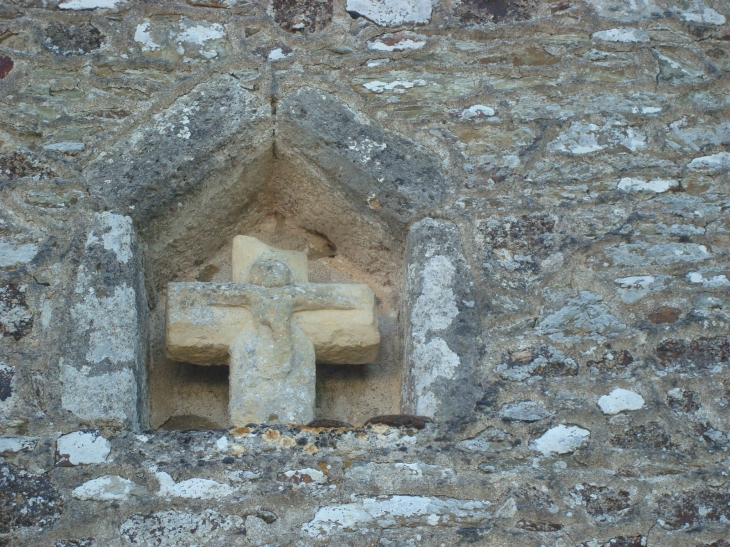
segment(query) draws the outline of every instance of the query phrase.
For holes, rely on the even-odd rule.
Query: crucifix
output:
[[[243,426],[249,423],[306,423],[314,419],[315,381],[315,363],[340,364],[363,364],[375,362],[380,341],[374,292],[365,284],[316,284],[308,282],[307,256],[302,252],[277,250],[249,236],[236,236],[233,241],[232,258],[232,283],[185,282],[168,284],[166,326],[166,352],[171,359],[201,365],[229,364],[230,369],[229,415],[232,426]]]

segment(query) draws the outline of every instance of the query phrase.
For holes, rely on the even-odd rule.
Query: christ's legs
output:
[[[229,409],[231,424],[235,426],[243,426],[249,423],[306,423],[313,420],[315,389],[315,358],[313,345],[298,327],[277,328],[275,333],[268,325],[253,324],[237,337],[230,349],[230,384]]]

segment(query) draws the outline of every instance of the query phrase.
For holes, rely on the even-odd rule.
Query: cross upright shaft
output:
[[[302,262],[303,253],[281,252],[264,245],[255,239],[238,236],[234,241],[233,277],[246,278],[258,284],[243,282],[217,283],[169,283],[168,288],[166,350],[172,359],[203,365],[230,364],[230,387],[229,410],[232,424],[238,426],[251,422],[305,423],[314,417],[315,363],[362,364],[373,362],[377,357],[379,341],[374,293],[367,285],[301,283],[302,275],[306,276],[306,256]],[[236,259],[236,248],[246,250],[245,260]]]

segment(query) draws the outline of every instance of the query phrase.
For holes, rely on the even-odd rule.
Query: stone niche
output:
[[[357,425],[376,415],[400,413],[423,414],[448,419],[470,413],[479,391],[474,383],[479,317],[458,227],[448,219],[437,219],[440,206],[450,198],[441,158],[403,135],[384,129],[331,93],[307,87],[281,93],[275,108],[265,95],[257,95],[232,76],[219,75],[198,84],[118,142],[111,151],[90,164],[84,172],[94,193],[111,215],[132,216],[140,251],[135,260],[144,264],[146,287],[139,286],[137,294],[146,293],[150,311],[136,330],[148,334],[146,376],[138,381],[140,397],[149,403],[130,421],[157,429],[207,429],[228,427],[228,365],[200,366],[172,361],[164,355],[166,288],[169,282],[231,281],[231,243],[236,234],[251,236],[272,247],[307,253],[310,282],[319,283],[358,283],[367,285],[375,292],[381,341],[378,361],[368,365],[317,365],[315,418],[335,419]]]
[[[381,339],[379,359],[371,365],[317,365],[315,416],[360,424],[369,417],[401,411],[402,350],[398,333],[398,314],[403,285],[404,228],[377,217],[374,203],[352,195],[352,190],[334,179],[302,150],[302,140],[291,131],[292,140],[299,140],[297,147],[285,137],[240,154],[229,169],[209,174],[201,189],[184,196],[163,218],[141,232],[148,272],[148,292],[156,296],[150,315],[150,356],[148,370],[149,426],[157,429],[211,429],[228,427],[228,365],[202,366],[172,361],[165,356],[164,339],[167,282],[176,281],[231,281],[231,246],[234,235],[250,235],[275,248],[305,252],[308,258],[310,283],[365,283],[376,293]],[[311,131],[304,120],[292,128],[304,132]]]
[[[358,248],[352,249],[353,255],[344,255],[340,249],[349,245],[340,235],[344,230],[336,224],[357,223],[358,219],[331,218],[327,236],[300,217],[285,213],[278,203],[272,203],[269,210],[253,221],[250,227],[242,220],[241,234],[253,236],[274,247],[305,252],[309,263],[309,281],[319,283],[366,283],[376,292],[381,336],[380,354],[376,363],[368,365],[317,365],[316,402],[315,417],[336,419],[358,424],[377,414],[397,413],[400,407],[401,361],[396,325],[399,301],[395,289],[402,282],[396,257],[381,252],[378,260],[389,268],[371,274],[364,269],[365,256],[358,256]],[[229,375],[228,365],[222,363],[218,366],[201,366],[173,361],[165,357],[164,340],[166,295],[164,286],[159,288],[157,302],[150,319],[152,343],[149,377],[150,424],[153,428],[174,429],[212,429],[228,427]],[[199,264],[181,272],[170,281],[231,281],[231,240],[199,260]],[[298,191],[289,180],[285,180],[289,191]],[[277,184],[276,167],[270,184]],[[299,176],[297,184],[310,183]]]

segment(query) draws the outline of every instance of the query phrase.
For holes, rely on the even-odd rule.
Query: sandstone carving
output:
[[[274,249],[252,237],[238,236],[233,240],[232,263],[232,283],[172,283],[168,284],[166,351],[172,359],[202,365],[230,364],[230,388],[229,411],[232,426],[242,426],[248,423],[307,423],[313,419],[315,391],[315,362],[334,364],[364,364],[374,362],[377,357],[380,339],[373,291],[366,285],[308,283],[307,260],[305,253]]]

